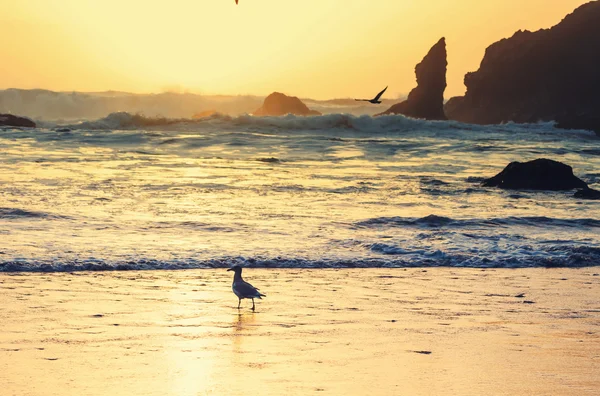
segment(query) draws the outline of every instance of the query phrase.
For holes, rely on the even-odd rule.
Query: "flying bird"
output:
[[[252,311],[256,310],[254,300],[256,298],[260,299],[267,296],[259,292],[257,288],[253,287],[250,283],[246,282],[242,279],[242,266],[236,265],[226,271],[234,271],[234,277],[232,285],[232,290],[239,300],[237,309],[240,309],[241,300],[247,298],[252,299]]]
[[[389,87],[385,86],[387,87],[385,88],[374,97],[376,98],[370,99],[354,99],[357,101],[366,101],[374,104],[378,104],[382,103],[379,99],[387,89]]]

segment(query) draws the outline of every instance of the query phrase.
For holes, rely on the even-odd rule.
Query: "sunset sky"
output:
[[[393,98],[409,91],[415,84],[414,67],[440,37],[446,36],[449,55],[447,98],[464,92],[463,75],[476,69],[488,45],[521,29],[535,30],[553,26],[585,0],[243,0],[236,6],[234,0],[182,0],[160,1],[136,0],[0,0],[0,34],[3,54],[0,64],[0,88],[43,88],[52,90],[158,92],[168,90],[178,90],[210,94],[251,94],[264,95],[276,90],[297,96],[317,99],[372,96],[386,85],[391,86],[384,97]]]

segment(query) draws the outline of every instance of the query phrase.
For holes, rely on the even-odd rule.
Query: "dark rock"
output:
[[[598,68],[600,58],[600,1],[594,1],[581,6],[557,25],[549,29],[543,29],[536,32],[518,31],[510,38],[501,40],[488,47],[478,71],[466,74],[464,82],[467,88],[465,96],[452,98],[445,104],[445,112],[448,119],[477,124],[494,124],[511,121],[522,123],[533,123],[541,121],[556,121],[560,128],[594,130],[600,134],[600,74]]]
[[[459,118],[466,120],[468,117],[466,116],[471,114],[470,113],[466,114],[467,112],[467,107],[465,104],[465,96],[456,96],[458,97],[453,97],[448,100],[444,105],[444,111],[449,120],[455,120]],[[468,119],[475,119],[472,117]],[[472,124],[476,122],[471,121]]]
[[[600,191],[588,188],[587,188],[579,190],[574,193],[574,198],[593,200],[600,200]]]
[[[443,38],[431,48],[429,52],[416,67],[415,71],[417,79],[417,87],[412,90],[408,96],[407,100],[394,105],[384,112],[376,115],[401,114],[411,117],[432,120],[445,120],[444,107],[444,93],[446,85],[447,56],[445,38]]]
[[[26,127],[35,128],[36,126],[35,122],[34,122],[29,119],[22,117],[15,116],[10,114],[0,114],[0,126]]]
[[[505,189],[548,190],[558,191],[561,190],[569,190],[579,188],[587,189],[587,184],[580,179],[573,175],[572,167],[556,161],[545,159],[537,159],[526,163],[516,162],[512,162],[501,172],[497,175],[489,179],[483,181],[482,186],[487,187],[497,187]]]
[[[557,122],[556,127],[564,129],[575,129],[588,130],[595,131],[600,137],[600,114],[596,114],[590,113],[594,110],[588,111],[584,110],[579,114],[569,114],[558,116],[556,119]]]
[[[413,352],[419,354],[429,355],[433,352],[430,351],[422,350],[415,350],[411,352]]]
[[[301,100],[296,97],[291,97],[275,91],[266,98],[262,106],[252,114],[256,116],[280,116],[290,114],[305,116],[316,115],[321,115],[319,111],[310,110]]]

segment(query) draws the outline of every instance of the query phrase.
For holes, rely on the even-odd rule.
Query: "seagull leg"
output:
[[[238,306],[237,308],[240,309],[241,299],[239,299]]]
[[[253,307],[252,305],[252,310],[254,313],[255,309],[255,306],[254,299],[252,299]]]

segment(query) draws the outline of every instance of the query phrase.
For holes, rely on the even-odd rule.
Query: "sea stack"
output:
[[[511,121],[521,123],[535,123],[541,121],[556,121],[559,127],[570,129],[589,129],[600,133],[600,94],[600,74],[597,69],[600,64],[600,1],[594,1],[583,5],[567,16],[557,25],[549,29],[543,29],[536,32],[518,31],[510,38],[501,40],[488,47],[479,69],[466,75],[464,81],[467,88],[465,96],[450,99],[444,107],[448,119],[477,124],[496,124]]]
[[[256,116],[280,116],[290,114],[304,116],[321,115],[320,112],[309,109],[299,98],[290,96],[278,92],[274,92],[266,97],[262,106],[252,114]]]
[[[417,87],[412,90],[405,101],[394,105],[384,112],[377,115],[398,114],[402,114],[410,117],[431,120],[445,120],[444,107],[444,93],[446,85],[447,56],[445,38],[441,38],[430,50],[420,63],[416,66],[415,70],[417,81]]]

